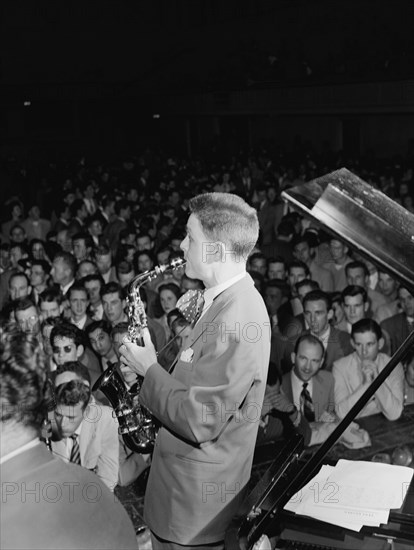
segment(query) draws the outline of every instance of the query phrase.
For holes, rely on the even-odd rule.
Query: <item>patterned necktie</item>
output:
[[[303,412],[306,419],[310,422],[315,421],[315,416],[313,404],[311,396],[307,388],[308,384],[307,382],[304,382],[302,391],[300,397],[301,399],[301,403],[303,407]]]
[[[70,462],[76,464],[81,465],[80,450],[78,440],[78,434],[74,434],[70,436],[73,442],[73,444],[70,457]]]
[[[204,290],[189,290],[182,296],[178,299],[176,306],[181,312],[186,319],[188,321],[194,326],[200,317],[203,310],[204,304]]]

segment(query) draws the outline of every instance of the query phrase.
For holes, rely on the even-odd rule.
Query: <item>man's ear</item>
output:
[[[383,346],[384,348],[385,341],[383,337],[381,337],[378,342],[379,346],[378,347],[379,350],[382,350]]]
[[[213,247],[211,252],[209,255],[211,259],[212,262],[217,262],[219,261],[224,263],[226,260],[226,256],[229,252],[227,249],[226,244],[221,241],[216,241],[215,243],[211,243],[212,247]]]
[[[328,315],[327,317],[329,322],[333,317],[334,315],[334,312],[332,308],[328,311]]]
[[[365,303],[364,301],[364,312],[367,312],[368,308],[369,310],[369,305],[370,305],[367,300]]]
[[[295,352],[291,352],[291,360],[293,365],[295,364],[296,354]]]
[[[84,352],[84,347],[81,343],[78,347],[77,345],[76,354],[78,360],[83,354]]]
[[[28,287],[28,297],[32,291],[32,287],[30,284]]]

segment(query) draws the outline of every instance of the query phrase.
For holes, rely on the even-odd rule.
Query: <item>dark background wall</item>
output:
[[[16,154],[27,158],[73,156],[86,152],[91,155],[119,155],[147,144],[158,144],[186,154],[195,154],[218,133],[228,142],[235,138],[247,146],[264,137],[290,143],[298,133],[318,145],[328,138],[334,148],[352,147],[361,152],[374,147],[381,155],[405,153],[414,135],[414,46],[413,42],[414,2],[401,0],[385,1],[338,2],[334,0],[254,0],[153,0],[149,2],[41,2],[4,0],[1,7],[0,108],[0,156]]]

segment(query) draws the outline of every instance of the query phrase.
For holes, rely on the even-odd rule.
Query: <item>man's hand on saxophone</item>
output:
[[[155,363],[157,363],[157,357],[155,348],[151,340],[151,337],[148,329],[144,328],[142,331],[144,346],[140,346],[130,341],[129,337],[124,337],[123,344],[119,349],[121,356],[121,369],[123,374],[132,372],[141,376],[144,377],[149,367]]]

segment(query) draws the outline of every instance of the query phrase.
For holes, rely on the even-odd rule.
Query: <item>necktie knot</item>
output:
[[[182,296],[178,299],[176,306],[187,320],[192,324],[196,323],[202,312],[204,305],[204,291],[199,289],[194,289],[188,291]]]

